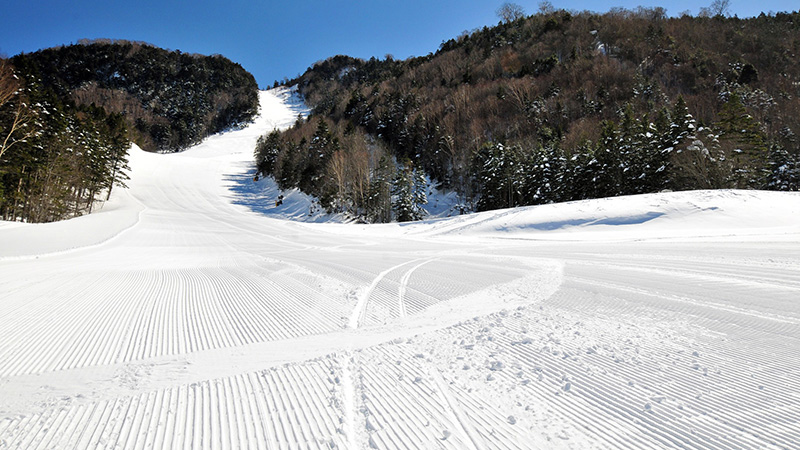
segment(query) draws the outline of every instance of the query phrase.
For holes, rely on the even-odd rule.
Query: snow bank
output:
[[[0,258],[11,257],[30,257],[36,255],[69,251],[75,249],[94,246],[113,239],[137,223],[144,206],[133,198],[126,190],[118,188],[113,191],[112,198],[107,202],[96,205],[92,214],[54,223],[34,224],[0,221]],[[134,145],[131,153],[143,152]]]
[[[438,221],[432,221],[413,227],[413,233],[452,236],[475,236],[522,239],[583,240],[622,240],[740,236],[781,235],[787,238],[800,238],[800,193],[790,192],[716,190],[661,193],[589,200],[492,211]]]

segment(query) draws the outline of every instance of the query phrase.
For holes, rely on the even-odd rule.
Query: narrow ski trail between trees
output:
[[[408,225],[323,224],[281,220],[270,207],[253,208],[252,152],[258,135],[291,126],[305,111],[288,90],[261,92],[262,113],[250,127],[216,135],[184,153],[163,155],[132,149],[129,189],[118,189],[99,213],[64,222],[42,225],[0,223],[0,449],[147,448],[385,449],[676,448],[800,448],[800,194],[734,191],[670,193],[491,212]],[[656,217],[640,224],[619,217]]]

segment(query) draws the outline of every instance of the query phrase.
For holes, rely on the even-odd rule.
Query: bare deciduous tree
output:
[[[701,7],[699,16],[703,17],[728,16],[730,13],[730,0],[714,0],[709,7]]]
[[[16,94],[19,88],[19,83],[15,76],[10,63],[7,59],[0,58],[0,107],[2,107],[15,94]]]
[[[506,2],[501,5],[496,11],[497,16],[503,21],[508,23],[524,17],[525,13],[523,7],[515,3]]]
[[[555,12],[556,10],[552,3],[549,1],[545,0],[538,2],[539,13],[542,14],[550,14]]]
[[[20,91],[20,84],[14,73],[13,68],[7,59],[0,59],[0,108],[9,107],[13,109],[9,114],[7,123],[0,123],[0,157],[15,144],[22,142],[36,134],[36,130],[33,124],[36,115],[28,106]],[[16,105],[11,101],[16,97]]]

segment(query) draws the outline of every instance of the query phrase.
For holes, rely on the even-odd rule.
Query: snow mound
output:
[[[413,232],[457,236],[491,236],[503,238],[567,240],[681,238],[774,235],[797,236],[800,231],[800,193],[787,192],[726,190],[671,192],[597,199],[492,211],[425,223],[414,227]]]
[[[63,252],[94,246],[114,239],[137,223],[144,206],[133,198],[125,189],[117,188],[109,201],[97,204],[92,214],[52,223],[39,223],[33,224],[16,222],[0,221],[0,259],[6,258],[29,257],[36,255]],[[144,152],[134,145],[131,153]]]

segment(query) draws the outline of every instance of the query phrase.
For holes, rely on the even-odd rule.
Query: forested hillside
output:
[[[258,109],[258,89],[254,78],[240,66],[221,56],[191,55],[134,42],[102,40],[43,50],[0,60],[0,192],[0,219],[38,222],[57,220],[90,212],[95,201],[108,196],[114,185],[124,183],[127,153],[131,141],[149,151],[178,151],[200,141],[206,136],[250,120]]]
[[[314,113],[285,132],[263,137],[255,151],[259,173],[274,176],[282,188],[298,187],[319,197],[328,208],[371,221],[399,219],[398,179],[415,190],[422,170],[441,187],[459,192],[465,209],[479,210],[649,192],[706,188],[744,188],[798,190],[800,180],[800,13],[779,13],[744,19],[717,16],[667,18],[662,8],[615,9],[605,14],[545,9],[536,15],[508,20],[443,42],[435,54],[400,61],[390,57],[366,61],[340,55],[318,63],[288,85],[296,85]]]

